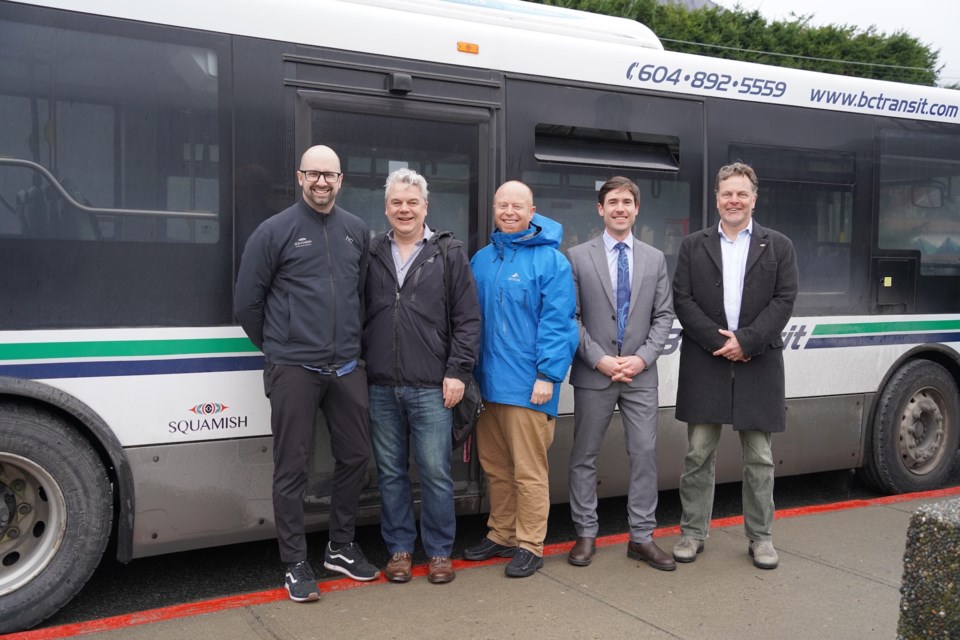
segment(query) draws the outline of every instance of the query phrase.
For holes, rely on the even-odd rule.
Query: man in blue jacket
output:
[[[494,219],[497,230],[491,235],[491,243],[475,255],[470,263],[476,278],[482,315],[481,352],[476,373],[485,405],[476,429],[479,459],[486,475],[490,501],[489,532],[483,541],[463,552],[467,560],[482,560],[497,556],[513,558],[504,571],[508,577],[528,577],[541,567],[549,506],[548,466],[547,451],[553,440],[561,384],[566,376],[579,341],[575,312],[575,291],[570,264],[559,250],[562,237],[562,225],[536,213],[531,189],[521,181],[508,181],[499,188],[494,197]]]
[[[308,479],[308,460],[318,406],[326,417],[335,465],[329,515],[329,542],[324,553],[324,567],[364,582],[380,575],[353,541],[359,501],[371,455],[366,374],[360,357],[362,321],[361,304],[368,259],[368,227],[362,220],[334,204],[343,176],[338,155],[327,146],[313,146],[303,154],[297,176],[303,199],[261,223],[245,244],[237,278],[234,312],[252,343],[264,353],[264,388],[271,405],[271,427],[274,440],[273,506],[281,559],[285,566],[285,582],[290,599],[300,602],[319,600],[320,594],[308,559],[304,525],[303,498]]]

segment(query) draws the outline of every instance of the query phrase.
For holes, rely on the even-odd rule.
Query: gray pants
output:
[[[271,424],[274,441],[273,506],[281,559],[285,564],[307,560],[307,548],[305,536],[303,499],[308,480],[309,455],[318,408],[322,410],[329,430],[334,465],[329,518],[329,539],[335,543],[353,542],[359,500],[372,455],[368,411],[368,395],[366,374],[362,365],[343,377],[324,375],[297,365],[276,365],[266,364],[264,374],[265,390],[271,404]]]
[[[682,505],[681,534],[703,541],[708,535],[714,498],[716,451],[723,425],[707,423],[703,424],[690,423],[688,427],[688,449],[684,462],[684,470],[681,477],[680,494]],[[746,537],[752,541],[763,541],[772,539],[772,525],[774,517],[773,487],[774,483],[774,466],[771,447],[772,434],[758,431],[739,431],[744,467],[742,489],[742,503]]]
[[[658,397],[657,387],[631,388],[623,383],[615,382],[605,389],[597,390],[575,387],[575,414],[574,443],[571,451],[569,476],[571,513],[579,537],[596,537],[599,527],[596,513],[598,472],[597,461],[603,440],[616,406],[619,406],[624,429],[630,476],[627,507],[631,542],[641,543],[650,541],[656,524],[655,514],[658,496],[656,444]]]

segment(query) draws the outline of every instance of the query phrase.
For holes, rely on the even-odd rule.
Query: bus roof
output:
[[[656,36],[646,27],[634,21],[516,0],[217,0],[168,0],[148,3],[123,0],[13,0],[17,2],[168,25],[410,59],[636,89],[744,100],[930,121],[960,123],[960,93],[951,90],[797,70],[665,51]]]

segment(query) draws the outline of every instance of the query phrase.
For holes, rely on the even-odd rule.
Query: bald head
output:
[[[532,190],[525,184],[519,181],[509,181],[501,185],[494,196],[494,217],[497,228],[504,233],[514,233],[527,229],[535,211]]]
[[[300,165],[300,170],[316,168],[311,165],[319,163],[324,163],[332,167],[324,170],[332,170],[340,173],[340,159],[333,149],[324,145],[317,145],[307,149],[303,154],[301,158]]]
[[[340,160],[336,153],[329,147],[322,145],[317,145],[306,150],[302,156],[297,176],[306,204],[319,213],[330,213],[334,207],[336,196],[340,189],[342,178]]]

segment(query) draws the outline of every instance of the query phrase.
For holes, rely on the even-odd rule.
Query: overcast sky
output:
[[[791,11],[800,15],[814,15],[810,24],[817,26],[833,24],[854,26],[863,31],[873,24],[879,32],[890,35],[902,29],[934,50],[940,49],[939,64],[944,66],[939,75],[939,84],[944,85],[960,82],[960,3],[956,0],[909,0],[905,1],[875,0],[713,0],[718,4],[729,9],[738,4],[746,10],[756,9],[768,20],[789,19]]]

